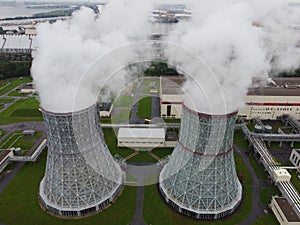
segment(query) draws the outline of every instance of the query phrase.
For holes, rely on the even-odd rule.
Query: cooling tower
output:
[[[120,166],[114,161],[105,143],[100,125],[97,105],[94,105],[86,109],[77,112],[67,113],[55,113],[42,110],[44,119],[46,124],[48,151],[46,169],[45,175],[40,184],[39,191],[39,199],[42,206],[51,213],[61,216],[82,216],[100,210],[112,202],[118,195],[122,188],[122,182],[124,174],[121,170]]]
[[[236,171],[233,152],[233,135],[236,117],[237,112],[224,115],[211,115],[195,112],[183,104],[183,110],[180,133],[178,141],[169,161],[162,171],[159,178],[159,188],[166,202],[179,212],[197,219],[218,219],[230,214],[237,208],[242,198],[242,188],[237,176]]]

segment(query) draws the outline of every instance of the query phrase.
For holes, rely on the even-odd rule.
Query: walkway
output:
[[[245,165],[250,173],[252,177],[252,200],[251,198],[252,204],[251,211],[247,217],[241,222],[240,221],[239,225],[248,225],[254,223],[257,219],[259,217],[265,215],[263,210],[267,210],[270,212],[269,208],[261,203],[260,200],[260,196],[259,194],[261,189],[265,188],[269,186],[265,181],[257,177],[257,175],[251,165],[249,161],[248,157],[245,152],[249,150],[244,148],[243,148],[236,146],[235,145],[236,152],[241,156],[243,160]]]
[[[159,163],[139,162],[135,162],[133,163],[129,163],[126,168],[126,173],[130,174],[132,176],[136,177],[137,179],[136,185],[138,186],[137,190],[136,205],[135,213],[132,221],[129,225],[146,225],[146,224],[143,219],[143,209],[144,189],[144,185],[148,185],[149,180],[151,177],[158,176],[162,168],[162,167]]]

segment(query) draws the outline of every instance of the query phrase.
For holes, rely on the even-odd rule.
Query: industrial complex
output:
[[[258,78],[253,80],[253,86],[248,89],[248,92],[245,98],[245,106],[240,109],[238,113],[239,116],[248,120],[250,119],[259,118],[265,120],[275,120],[283,114],[288,114],[294,116],[296,119],[300,119],[300,78],[283,78],[277,77],[275,78],[264,78],[266,79]],[[169,76],[165,77],[160,77],[161,118],[173,118],[180,119],[182,115],[183,87],[186,78],[182,76]]]
[[[125,185],[140,186],[135,191],[137,195],[136,200],[129,196],[130,201],[136,201],[136,210],[130,225],[144,225],[143,216],[143,201],[152,194],[144,197],[144,186],[147,182],[155,185],[158,197],[155,201],[161,203],[167,212],[171,211],[176,214],[176,218],[186,218],[191,222],[212,221],[221,223],[238,215],[249,199],[249,190],[255,196],[261,187],[270,188],[267,204],[262,207],[258,197],[253,199],[253,207],[259,206],[256,212],[243,217],[272,215],[280,225],[300,225],[300,180],[300,77],[254,77],[244,99],[244,104],[241,108],[222,114],[207,114],[190,107],[185,99],[185,83],[189,78],[183,75],[159,76],[149,76],[139,75],[129,89],[106,102],[97,102],[83,109],[66,112],[50,111],[40,106],[23,111],[37,115],[39,122],[33,122],[29,119],[10,109],[16,103],[26,104],[21,101],[27,100],[38,101],[37,91],[32,79],[17,83],[10,91],[2,95],[3,102],[0,109],[0,115],[7,110],[15,121],[5,121],[0,124],[0,182],[5,187],[0,187],[0,195],[12,179],[25,163],[37,161],[44,150],[46,162],[35,198],[40,210],[48,216],[57,219],[81,219],[99,214],[115,207],[109,207],[120,201],[125,193]],[[32,60],[32,54],[38,47],[34,25],[26,29],[24,34],[0,34],[0,60],[19,62]],[[151,12],[155,23],[176,23],[181,19],[191,18],[191,10],[162,8]],[[262,168],[261,173],[266,179],[257,178],[248,188],[243,174],[237,172],[238,164],[245,164],[243,168],[253,177],[258,177],[257,172],[249,158],[254,159],[254,165]],[[161,43],[165,32],[150,34],[159,57],[165,57]],[[149,98],[149,116],[139,116],[139,102]],[[26,137],[32,137],[33,143],[30,149],[26,150],[16,147]],[[129,115],[123,120],[118,118],[124,111]],[[126,217],[126,213],[118,215],[114,212],[109,216]],[[12,84],[8,82],[0,87],[0,91]],[[14,163],[21,165],[15,168],[6,169]],[[237,135],[245,145],[235,142]],[[135,162],[134,159],[138,154],[141,158]],[[237,157],[242,158],[237,164]],[[122,203],[123,209],[128,206]],[[12,100],[6,100],[12,96]]]

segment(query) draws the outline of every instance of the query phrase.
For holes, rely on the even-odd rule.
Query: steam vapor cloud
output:
[[[116,51],[115,49],[121,46],[127,45],[138,40],[145,40],[149,33],[147,25],[148,16],[151,9],[147,2],[137,4],[137,0],[114,0],[106,4],[103,14],[97,17],[91,9],[84,7],[74,13],[69,21],[59,21],[53,24],[44,23],[37,26],[37,40],[38,48],[33,57],[32,73],[33,79],[39,93],[42,108],[54,112],[68,112],[77,111],[88,107],[96,102],[100,88],[106,85],[115,90],[125,85],[128,79],[125,72],[120,72],[119,69],[127,65],[141,53],[139,49],[135,49],[129,47]],[[108,78],[118,72],[117,82],[109,82]],[[117,51],[119,55],[115,55]]]
[[[289,71],[299,67],[300,59],[300,48],[295,47],[299,41],[299,31],[289,26],[300,21],[299,6],[292,7],[284,0],[225,0],[221,1],[213,0],[190,0],[180,3],[186,3],[188,8],[192,8],[192,19],[185,21],[180,21],[169,35],[166,41],[170,43],[166,52],[169,63],[175,66],[186,74],[189,78],[184,87],[186,94],[185,104],[198,111],[211,114],[222,114],[234,111],[243,105],[247,89],[251,84],[252,78],[259,75],[263,76],[283,70]],[[116,53],[114,49],[130,42],[146,39],[150,32],[148,25],[148,18],[153,3],[157,4],[156,0],[152,2],[133,0],[113,0],[108,2],[102,15],[98,19],[90,9],[84,8],[74,14],[70,21],[38,25],[38,49],[34,57],[32,69],[33,78],[39,92],[42,106],[47,110],[58,112],[67,112],[81,109],[87,107],[96,101],[99,89],[106,81],[107,77],[121,67],[130,63],[149,50],[132,48]],[[122,72],[120,77],[109,88],[117,88],[125,85],[127,78],[126,73]],[[100,66],[90,67],[98,59],[103,62]],[[74,105],[74,96],[78,96]]]
[[[168,56],[169,62],[185,72],[189,79],[184,86],[186,95],[185,104],[198,111],[210,114],[222,114],[235,111],[244,104],[244,98],[247,92],[247,88],[251,85],[253,77],[262,76],[283,70],[288,71],[300,67],[300,48],[295,47],[299,37],[299,30],[292,29],[289,25],[300,21],[299,7],[291,7],[284,1],[279,0],[273,1],[268,0],[264,1],[250,0],[237,1],[227,0],[221,1],[197,0],[187,2],[192,11],[192,20],[185,23],[180,23],[170,35],[168,41],[181,47],[168,49]],[[188,54],[182,54],[182,48],[187,49]]]

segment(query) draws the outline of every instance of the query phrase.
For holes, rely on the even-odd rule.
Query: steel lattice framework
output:
[[[180,137],[167,165],[163,169],[159,178],[159,188],[167,203],[181,213],[199,219],[218,219],[232,213],[238,206],[242,198],[242,188],[237,176],[236,171],[233,152],[233,135],[236,117],[236,112],[224,115],[209,115],[196,112],[183,105],[183,110],[180,134]]]
[[[46,124],[48,140],[48,152],[45,176],[40,183],[39,196],[40,201],[43,206],[52,213],[62,216],[80,216],[97,211],[109,204],[116,198],[122,188],[122,181],[124,174],[119,166],[112,157],[105,143],[102,131],[100,125],[99,116],[96,104],[86,109],[77,112],[69,113],[54,113],[43,110],[43,114]]]

